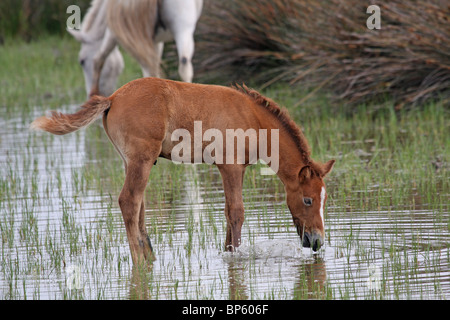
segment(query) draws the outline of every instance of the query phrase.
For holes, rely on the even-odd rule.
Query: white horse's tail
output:
[[[107,16],[108,26],[114,34],[121,46],[135,58],[142,66],[146,66],[149,72],[155,76],[160,76],[160,71],[159,58],[154,45],[154,40],[156,25],[158,22],[158,4],[161,0],[108,0]]]

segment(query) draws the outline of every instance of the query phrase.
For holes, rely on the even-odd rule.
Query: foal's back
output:
[[[225,133],[225,129],[241,129],[245,130],[249,128],[258,129],[261,125],[261,112],[252,98],[232,88],[220,86],[185,83],[156,78],[143,78],[131,82],[123,86],[111,96],[112,103],[107,116],[105,129],[110,133],[112,140],[122,140],[127,138],[117,136],[120,134],[146,140],[154,140],[162,143],[162,154],[169,154],[175,143],[171,141],[171,135],[174,130],[182,128],[187,130],[194,135],[194,121],[201,121],[203,132],[211,128],[217,129]]]
[[[190,120],[198,118],[204,120],[222,117],[219,122],[224,122],[231,116],[233,121],[238,121],[243,118],[248,120],[248,117],[254,117],[254,101],[246,95],[232,88],[223,86],[196,84],[168,80],[156,78],[141,78],[133,81],[125,85],[118,90],[112,96],[113,103],[111,109],[119,108],[123,111],[142,114],[146,114],[150,110],[157,113],[161,112],[171,116],[176,120],[182,123],[186,117]],[[132,107],[132,111],[128,109]]]

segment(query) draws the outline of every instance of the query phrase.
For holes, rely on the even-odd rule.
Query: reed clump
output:
[[[450,103],[450,36],[449,27],[450,7],[447,1],[435,0],[402,1],[396,0],[377,4],[381,10],[381,29],[368,30],[366,22],[370,15],[365,12],[372,2],[328,0],[321,1],[307,0],[256,0],[226,1],[213,0],[207,2],[204,15],[198,29],[199,40],[196,53],[199,68],[211,77],[228,75],[230,79],[254,79],[264,86],[280,80],[317,90],[323,88],[333,93],[334,99],[348,102],[352,105],[363,103],[384,101],[388,98],[392,98],[397,108],[438,100]]]

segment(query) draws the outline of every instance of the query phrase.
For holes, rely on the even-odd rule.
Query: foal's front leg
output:
[[[241,243],[241,230],[244,220],[244,208],[242,196],[243,180],[245,169],[244,165],[223,165],[218,168],[222,177],[225,194],[225,214],[227,221],[227,233],[225,245],[225,249],[228,251],[234,251]]]

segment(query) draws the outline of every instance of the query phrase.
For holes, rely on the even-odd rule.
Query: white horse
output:
[[[79,60],[84,72],[87,95],[100,94],[108,97],[115,91],[118,78],[124,67],[124,60],[118,48],[119,44],[136,59],[141,66],[144,77],[152,76],[161,77],[160,64],[165,42],[175,39],[179,60],[179,72],[181,79],[186,82],[192,82],[194,72],[192,64],[192,59],[194,52],[194,34],[197,22],[202,12],[203,0],[93,0],[90,8],[83,22],[80,30],[68,30],[81,44],[79,55]]]

